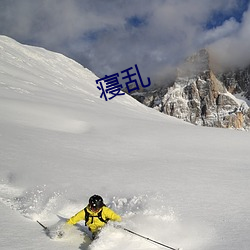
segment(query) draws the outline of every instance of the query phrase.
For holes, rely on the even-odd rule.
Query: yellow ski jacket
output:
[[[99,211],[95,212],[91,211],[88,207],[85,208],[89,214],[89,216],[88,221],[85,221],[86,224],[92,233],[95,233],[107,223],[103,222],[109,220],[121,222],[121,217],[112,210],[109,208],[105,206],[103,206]],[[83,209],[73,216],[67,221],[67,224],[69,224],[73,225],[80,221],[81,220],[85,220],[85,210]],[[100,220],[98,217],[98,213],[99,215],[101,210],[101,218],[104,220],[104,221]]]

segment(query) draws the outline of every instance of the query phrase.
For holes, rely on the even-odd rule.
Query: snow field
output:
[[[163,248],[109,225],[101,233],[99,238],[91,244],[85,234],[84,222],[71,228],[62,239],[49,239],[35,220],[39,220],[54,230],[62,221],[57,216],[68,218],[86,206],[89,196],[96,194],[102,195],[106,204],[123,217],[122,226],[145,236],[174,247],[180,247],[186,250],[219,250],[249,249],[249,220],[250,216],[249,189],[250,185],[249,156],[249,133],[237,131],[196,127],[159,113],[143,106],[127,95],[106,102],[99,98],[100,94],[95,85],[96,76],[82,66],[63,56],[39,48],[24,46],[6,37],[0,36],[0,210],[2,215],[0,245],[1,249],[80,249],[85,250],[124,249],[161,249]],[[15,234],[13,241],[8,239]]]

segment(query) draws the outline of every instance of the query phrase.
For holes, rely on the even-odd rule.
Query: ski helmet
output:
[[[103,207],[104,204],[103,201],[102,197],[98,195],[94,195],[90,197],[89,201],[89,205],[91,209],[96,210],[97,210]]]

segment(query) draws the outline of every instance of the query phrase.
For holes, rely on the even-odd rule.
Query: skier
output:
[[[71,225],[75,224],[81,220],[85,220],[85,224],[89,229],[92,233],[92,238],[94,239],[97,235],[101,228],[105,226],[105,225],[109,220],[121,222],[121,217],[112,210],[110,208],[106,207],[101,196],[97,195],[94,195],[89,198],[89,203],[86,207],[70,218],[67,222],[67,224]]]

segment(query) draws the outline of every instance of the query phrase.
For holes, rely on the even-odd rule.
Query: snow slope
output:
[[[22,45],[7,37],[0,36],[0,197],[1,224],[0,249],[47,249],[134,250],[141,249],[145,250],[162,249],[161,247],[109,225],[103,230],[98,240],[91,244],[84,234],[85,229],[83,223],[69,229],[63,239],[51,239],[45,235],[41,227],[36,223],[37,219],[53,228],[59,220],[58,215],[68,218],[84,207],[87,203],[89,196],[96,193],[102,195],[107,205],[113,209],[123,217],[123,226],[138,233],[173,247],[180,247],[186,250],[210,250],[214,249],[227,250],[235,249],[248,250],[250,246],[250,200],[249,132],[196,127],[143,106],[128,95],[117,97],[107,102],[99,98],[100,93],[95,84],[96,76],[80,65],[62,55],[39,48]]]

